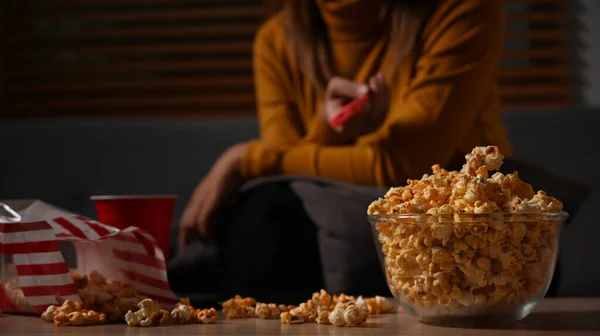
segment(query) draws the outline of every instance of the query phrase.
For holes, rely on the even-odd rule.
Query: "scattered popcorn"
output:
[[[59,308],[53,305],[49,306],[41,316],[43,321],[52,322],[57,326],[61,326],[68,325],[72,326],[93,325],[104,324],[106,321],[106,315],[103,313],[99,313],[92,310],[84,310],[80,303],[69,300],[65,300]]]
[[[146,327],[175,324],[194,323],[212,324],[216,322],[218,315],[215,308],[205,309],[193,309],[188,298],[183,298],[171,312],[161,308],[158,302],[139,295],[135,289],[125,284],[113,280],[107,279],[97,271],[93,271],[87,276],[83,276],[71,270],[70,274],[79,291],[83,303],[62,299],[59,295],[55,298],[61,306],[51,305],[40,315],[43,321],[52,322],[59,326],[67,325],[74,326],[102,324],[109,322],[113,323],[124,321],[131,327]],[[252,298],[236,298],[237,301],[244,305],[254,302]],[[243,307],[244,313],[249,316],[254,316],[254,307]],[[83,309],[84,305],[88,309]]]
[[[109,322],[115,322],[122,321],[129,310],[135,311],[139,302],[146,298],[141,295],[132,287],[117,281],[107,279],[97,271],[93,270],[88,276],[81,275],[74,271],[70,272],[72,278],[79,291],[79,295],[84,305],[90,309],[105,313]]]
[[[468,155],[461,171],[446,171],[438,165],[433,166],[431,175],[425,175],[419,180],[408,180],[406,186],[391,188],[382,198],[371,203],[367,211],[368,215],[410,214],[408,218],[388,218],[376,226],[378,237],[385,260],[386,274],[390,288],[396,296],[405,298],[408,302],[425,308],[440,307],[469,307],[475,305],[491,305],[502,302],[514,304],[525,301],[539,293],[552,270],[558,239],[560,218],[546,214],[561,212],[563,203],[541,191],[535,193],[532,187],[520,179],[517,172],[506,175],[496,171],[490,178],[490,171],[498,170],[502,164],[503,157],[496,146],[477,147]],[[384,298],[364,299],[369,314],[389,312],[393,306]]]

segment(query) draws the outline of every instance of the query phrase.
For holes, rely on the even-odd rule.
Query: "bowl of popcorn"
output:
[[[506,175],[498,171],[504,159],[496,146],[475,147],[466,157],[466,163],[460,172],[441,169],[438,164],[433,166],[431,175],[425,175],[419,180],[408,180],[407,185],[391,189],[381,198],[370,204],[367,213],[372,227],[379,256],[390,290],[405,312],[428,324],[451,326],[506,324],[514,323],[529,315],[545,295],[553,276],[557,256],[560,228],[569,216],[562,211],[563,203],[541,191],[535,192],[530,185],[519,179],[518,172]]]

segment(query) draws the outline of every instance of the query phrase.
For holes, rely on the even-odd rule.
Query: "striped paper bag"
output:
[[[81,274],[88,274],[94,269],[108,279],[120,281],[133,287],[141,294],[156,300],[166,307],[171,307],[179,301],[168,285],[164,254],[150,235],[137,227],[130,227],[124,230],[114,228],[36,200],[37,201],[6,201],[0,204],[0,285],[0,310],[7,313],[40,314],[51,304],[57,304],[57,296],[80,302],[78,291],[69,272],[69,267],[65,259],[68,250],[74,251],[77,266],[75,270]]]

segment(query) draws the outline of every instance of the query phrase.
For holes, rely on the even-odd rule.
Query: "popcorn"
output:
[[[62,306],[50,305],[41,315],[42,321],[53,322],[58,326],[67,325],[75,326],[101,324],[108,322],[116,322],[125,320],[128,325],[134,327],[146,327],[171,324],[196,323],[215,323],[217,319],[217,311],[213,308],[200,310],[193,308],[187,298],[182,299],[171,312],[162,309],[158,302],[139,295],[136,290],[129,286],[113,280],[109,280],[96,271],[92,271],[88,276],[82,276],[71,270],[70,274],[79,290],[83,303],[64,300],[57,295],[57,300]],[[84,304],[89,310],[81,309]]]
[[[562,212],[562,203],[541,190],[535,193],[532,187],[520,179],[517,172],[506,175],[496,171],[490,178],[490,172],[501,168],[503,157],[496,146],[476,147],[467,157],[460,172],[443,170],[438,164],[433,166],[431,175],[425,175],[419,180],[408,180],[406,186],[392,188],[381,198],[371,203],[367,210],[368,215],[391,214],[424,215],[391,220],[376,227],[385,262],[388,282],[394,294],[405,297],[412,304],[429,308],[435,305],[459,307],[469,307],[475,305],[491,305],[503,301],[513,305],[537,294],[548,277],[558,243],[558,228],[554,219],[540,213]],[[370,314],[391,310],[392,306],[383,298],[359,299],[357,305],[365,307]]]
[[[109,280],[94,269],[88,276],[81,275],[74,271],[69,272],[78,289],[80,298],[85,306],[91,309],[105,313],[108,321],[113,322],[122,321],[129,310],[136,310],[138,303],[146,298],[139,294],[133,287],[114,280]]]
[[[222,303],[223,312],[229,319],[256,317],[264,319],[272,319],[278,316],[282,324],[303,323],[334,324],[341,326],[358,326],[364,323],[369,313],[366,302],[371,302],[374,314],[392,312],[392,305],[388,300],[380,296],[365,299],[361,296],[357,300],[355,297],[343,294],[332,296],[323,289],[318,292],[313,293],[312,298],[296,306],[271,303],[269,304],[258,302],[252,298],[243,298],[238,295]],[[195,310],[192,314],[192,321],[200,320]]]
[[[187,323],[191,320],[194,310],[192,306],[181,303],[178,303],[175,308],[171,311],[170,316],[172,321],[176,323],[182,324]]]
[[[215,308],[211,308],[209,309],[204,309],[197,312],[197,317],[202,323],[207,324],[212,324],[216,323],[217,319],[217,312]]]
[[[328,310],[324,310],[319,312],[317,317],[315,321],[319,324],[327,324],[331,323],[329,321],[330,312]]]
[[[125,320],[128,325],[132,327],[148,327],[153,325],[153,319],[154,315],[160,313],[161,309],[159,303],[151,299],[144,299],[138,303],[139,310],[135,312],[131,310],[128,311],[125,316]]]
[[[343,313],[344,320],[346,325],[351,326],[358,326],[366,321],[367,313],[360,308],[354,304],[349,304],[346,308]]]
[[[243,298],[239,295],[235,295],[234,299],[237,305],[242,306],[255,306],[257,302],[256,299],[249,297]]]
[[[248,298],[242,299],[239,295],[222,303],[222,310],[228,319],[246,318],[255,316],[255,308],[249,303],[256,304],[256,300],[252,298]]]
[[[288,324],[288,325],[292,323],[292,317],[291,313],[287,312],[282,312],[280,315],[280,319],[283,325],[284,324]]]
[[[393,311],[393,307],[392,303],[387,300],[387,298],[380,296],[376,296],[375,299],[375,303],[376,311],[375,313],[371,312],[368,313],[371,314],[385,314],[390,313]]]
[[[175,322],[171,320],[171,315],[169,311],[162,309],[158,312],[154,313],[151,317],[152,321],[152,325],[163,325],[172,324]]]
[[[42,320],[48,322],[52,322],[57,326],[71,325],[71,326],[94,325],[104,324],[106,321],[106,315],[103,313],[99,313],[92,310],[84,310],[80,303],[69,300],[65,300],[59,308],[53,305],[48,306],[46,310],[42,315]]]
[[[48,322],[52,322],[54,321],[54,317],[58,309],[59,308],[53,305],[49,305],[46,310],[41,316],[42,320]]]
[[[263,303],[256,303],[255,314],[257,316],[263,319],[269,319],[273,318],[274,311],[273,313],[272,309],[268,305]]]
[[[329,315],[329,322],[335,326],[338,327],[342,327],[342,326],[346,325],[345,316],[344,318],[345,309],[341,308],[335,308]]]

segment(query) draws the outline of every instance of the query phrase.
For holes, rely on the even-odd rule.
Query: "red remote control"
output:
[[[343,107],[339,112],[339,113],[330,119],[329,118],[329,123],[331,127],[335,128],[343,125],[349,120],[357,114],[361,112],[368,101],[370,97],[368,93],[352,101]]]

